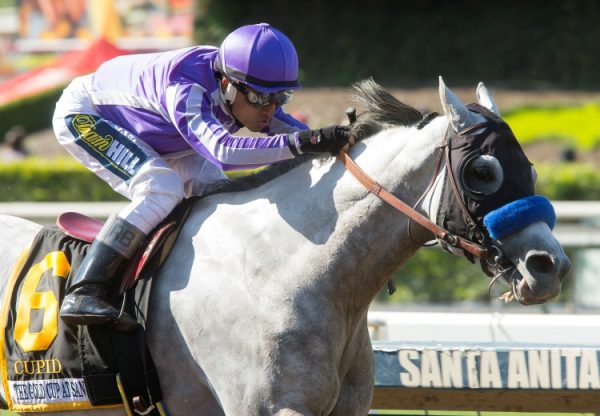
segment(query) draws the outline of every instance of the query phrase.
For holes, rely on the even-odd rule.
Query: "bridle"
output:
[[[465,251],[476,257],[483,259],[487,259],[490,251],[485,247],[455,234],[446,229],[439,226],[422,214],[389,192],[381,185],[362,170],[346,151],[342,150],[337,156],[348,170],[368,191],[387,203],[400,212],[431,232],[437,237],[451,246]]]
[[[380,184],[363,171],[345,150],[340,151],[337,156],[351,174],[370,192],[429,231],[441,242],[444,249],[453,252],[443,245],[450,246],[458,250],[462,250],[466,257],[473,261],[474,257],[478,259],[484,273],[493,278],[493,282],[497,281],[499,277],[503,277],[515,267],[505,260],[504,254],[501,248],[493,243],[481,225],[476,222],[466,206],[460,195],[458,183],[453,171],[450,153],[450,143],[452,134],[466,135],[485,128],[488,123],[482,122],[468,127],[458,133],[454,133],[449,125],[430,184],[425,193],[427,193],[441,169],[442,161],[445,157],[445,169],[451,191],[467,223],[469,238],[461,236],[439,225],[389,192]],[[351,123],[355,117],[347,111]],[[393,285],[388,284],[388,289],[392,292]],[[470,238],[478,239],[478,242],[471,240]]]
[[[362,170],[344,149],[336,156],[344,165],[347,170],[370,192],[429,231],[441,241],[453,247],[478,258],[483,272],[492,278],[489,287],[490,292],[495,283],[502,277],[510,287],[511,283],[507,276],[515,266],[504,260],[505,256],[501,248],[491,243],[486,247],[457,235],[438,225],[392,194]],[[395,283],[391,279],[388,283],[388,294],[393,294],[395,290]]]

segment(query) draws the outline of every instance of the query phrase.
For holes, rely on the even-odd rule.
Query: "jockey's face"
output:
[[[246,94],[237,88],[238,91],[229,107],[232,114],[243,126],[253,132],[261,132],[271,121],[277,107],[277,101],[272,99],[268,105],[259,106],[250,102]],[[229,82],[226,78],[221,80],[221,87],[224,92]]]
[[[231,106],[231,110],[235,118],[248,129],[253,132],[260,132],[270,123],[277,107],[276,103],[272,102],[268,105],[260,107],[257,107],[249,103],[245,95],[240,93],[237,93]]]

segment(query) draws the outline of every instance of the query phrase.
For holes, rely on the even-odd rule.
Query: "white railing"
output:
[[[569,247],[600,247],[600,201],[555,201],[553,204],[557,213],[558,223],[555,232],[562,244]],[[27,219],[44,224],[52,224],[60,213],[68,211],[75,211],[99,219],[105,219],[112,213],[118,212],[125,207],[126,202],[46,202],[42,203],[22,202],[10,202],[8,203],[0,203],[0,214],[12,215]]]
[[[53,217],[58,213],[68,211],[77,211],[85,214],[89,213],[94,216],[102,217],[106,217],[116,209],[119,209],[125,206],[127,202],[5,202],[0,204],[0,213],[5,214],[19,216],[25,218],[49,218]],[[552,202],[559,220],[575,220],[587,218],[596,218],[600,219],[600,201],[555,201]]]
[[[45,224],[53,223],[57,216],[64,212],[72,211],[76,212],[100,219],[106,219],[112,213],[118,212],[126,206],[127,202],[8,202],[6,203],[0,203],[0,214],[11,215],[31,220]]]

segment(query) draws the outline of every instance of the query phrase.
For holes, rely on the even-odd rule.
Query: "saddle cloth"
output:
[[[89,242],[78,239],[53,226],[43,228],[15,265],[7,286],[0,321],[5,326],[0,333],[4,345],[0,350],[0,373],[7,396],[7,408],[13,411],[27,412],[90,409],[96,406],[124,406],[127,414],[161,415],[165,414],[159,382],[154,363],[145,342],[145,326],[152,276],[165,259],[192,204],[184,202],[157,229],[147,248],[142,248],[123,279],[130,287],[124,287],[119,300],[124,302],[126,310],[139,321],[141,327],[133,333],[124,333],[101,327],[66,325],[58,316],[60,304],[88,249]]]

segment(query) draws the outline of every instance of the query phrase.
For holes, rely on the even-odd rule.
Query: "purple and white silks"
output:
[[[240,128],[229,113],[221,98],[213,68],[218,49],[213,47],[198,46],[162,53],[121,56],[104,63],[93,76],[91,96],[100,116],[112,121],[142,139],[161,155],[183,151],[192,148],[221,169],[226,170],[255,167],[294,157],[288,146],[288,134],[308,127],[278,108],[270,124],[264,131],[269,136],[261,137],[233,136]]]

